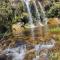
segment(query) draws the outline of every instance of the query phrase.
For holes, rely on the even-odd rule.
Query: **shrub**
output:
[[[60,3],[54,3],[52,7],[51,7],[47,13],[47,17],[56,17],[60,18]]]

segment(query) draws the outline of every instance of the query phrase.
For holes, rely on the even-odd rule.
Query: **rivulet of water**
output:
[[[48,49],[50,49],[54,47],[55,45],[55,40],[54,39],[50,39],[52,40],[46,44],[39,44],[35,46],[35,53],[36,57],[32,59],[35,60],[39,60],[41,58],[42,60],[44,56],[44,60],[47,59],[48,59]],[[42,54],[41,52],[42,50]],[[44,51],[43,52],[43,50],[44,50]],[[42,56],[43,56],[43,57],[42,58]]]
[[[16,48],[9,48],[3,51],[3,53],[7,55],[8,56],[12,56],[12,60],[24,60],[24,59],[26,52],[26,46],[22,46],[24,45],[21,46]]]

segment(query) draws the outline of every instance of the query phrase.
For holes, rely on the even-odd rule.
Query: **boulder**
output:
[[[49,18],[48,23],[49,26],[56,26],[60,25],[60,22],[58,18]]]
[[[22,23],[17,23],[12,25],[12,29],[13,35],[18,35],[22,34],[22,33],[24,30],[23,26],[22,28]]]

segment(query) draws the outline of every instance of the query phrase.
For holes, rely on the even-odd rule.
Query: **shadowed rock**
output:
[[[2,54],[4,55],[0,55],[0,60],[8,60],[6,55]]]

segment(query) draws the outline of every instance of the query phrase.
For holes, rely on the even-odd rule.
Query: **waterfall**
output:
[[[29,27],[27,28],[31,28],[31,31],[32,39],[35,40],[34,32],[35,24],[34,26],[33,21],[30,9],[29,4],[30,6],[30,0],[23,0],[23,1],[26,5],[27,10],[29,15],[29,23],[28,21]]]
[[[29,4],[30,6],[30,0],[22,0],[25,2],[27,9],[29,16],[29,22],[28,23],[32,25],[33,25],[33,21],[32,16],[31,14]]]
[[[45,12],[40,2],[38,0],[39,7],[40,5],[41,12],[43,16],[42,15],[43,19],[43,23],[46,25],[47,25],[48,19],[45,14]]]
[[[32,26],[33,22],[30,10],[29,5],[29,0],[24,0],[26,4],[27,10],[29,14],[29,24],[31,24]]]
[[[47,57],[48,53],[48,49],[50,49],[54,47],[55,45],[55,41],[56,40],[52,39],[48,42],[47,43],[47,44],[42,43],[44,44],[39,44],[35,46],[35,53],[36,57],[32,59],[35,60],[41,60],[38,58],[41,58],[39,57],[43,55],[44,56],[44,60],[49,58]],[[41,52],[42,50],[42,53],[39,52]],[[43,59],[42,57],[41,59]],[[45,51],[43,51],[43,50],[44,50]],[[38,56],[38,57],[37,58],[37,56]]]
[[[37,6],[35,1],[33,1],[34,6],[36,11],[36,14],[37,20],[40,20],[40,16]]]
[[[47,24],[48,20],[48,18],[46,17],[44,9],[39,1],[38,2],[38,3],[40,7],[43,20],[44,28],[44,36],[46,36],[48,32],[48,28],[49,29]]]
[[[3,53],[4,53],[8,56],[12,56],[12,60],[24,60],[24,59],[26,52],[26,46],[24,45],[21,46],[16,48],[9,48],[3,51]]]
[[[43,49],[50,49],[54,47],[55,46],[55,42],[54,39],[50,39],[52,40],[49,42],[47,42],[47,44],[42,43],[44,44],[39,44],[35,46],[36,51],[38,52]]]
[[[48,50],[54,47],[55,45],[55,41],[56,40],[52,39],[48,42],[47,43],[47,44],[44,43],[35,45],[33,49],[34,50],[27,51],[26,45],[22,45],[18,47],[5,49],[2,54],[6,54],[8,56],[12,56],[12,60],[24,60],[26,54],[28,54],[33,51],[35,51],[35,58],[34,56],[33,60],[42,60],[42,59],[46,60],[47,59],[48,60]]]
[[[37,23],[39,23],[40,26],[43,26],[42,22],[41,24],[40,14],[38,10],[38,8],[35,1],[33,1],[34,6],[36,11]]]
[[[35,57],[33,58],[33,60],[48,60],[48,56],[47,55],[48,55],[48,50],[52,48],[55,46],[55,40],[53,38],[49,42],[46,42],[46,43],[43,42],[42,44],[39,43],[40,40],[41,38],[40,38],[41,35],[39,34],[39,37],[38,34],[36,34],[36,37],[38,37],[39,38],[39,42],[37,38],[36,39],[38,42],[37,42],[37,45],[35,45],[34,44],[31,46],[32,50],[30,50],[30,48],[29,48],[30,46],[28,47],[28,46],[24,45],[24,43],[23,44],[18,44],[19,45],[19,47],[15,47],[15,48],[8,48],[3,51],[2,54],[6,54],[6,56],[10,57],[9,56],[12,56],[12,60],[24,60],[25,56],[31,52],[32,52],[32,51],[35,52]],[[29,22],[28,23],[30,26],[28,27],[30,31],[31,30],[31,32],[29,31],[31,34],[32,35],[32,39],[31,40],[33,40],[33,43],[35,43],[35,34],[36,32],[34,33],[34,29],[36,27],[33,22],[32,15],[31,15],[30,6],[29,6],[30,5],[30,0],[22,0],[23,4],[27,5],[25,7],[27,8],[27,11],[29,15]],[[40,21],[40,14],[39,14],[38,8],[36,4],[36,1],[33,1],[34,6],[36,11],[37,23],[39,26],[38,28],[40,28],[39,30],[38,33],[41,32],[40,29],[42,29],[42,28],[40,28],[40,26],[44,26],[47,31],[47,18],[46,18],[44,10],[40,2],[37,3],[38,3],[41,9],[41,12],[43,14],[43,23],[45,24],[43,25],[42,22]],[[21,38],[21,40],[23,40],[23,41],[27,39],[29,40],[30,36],[29,37],[27,36],[28,38],[25,39],[25,36],[23,37],[24,39]],[[20,23],[17,24],[17,27],[19,25],[19,28],[20,28],[20,24],[22,26],[22,24]],[[20,41],[20,39],[18,39],[19,40],[18,42]],[[16,15],[16,12],[15,12],[15,15]],[[31,45],[28,43],[28,45]],[[22,35],[22,33],[20,33]],[[7,41],[7,42],[9,42]],[[31,42],[29,41],[29,42]],[[4,44],[2,43],[2,44]],[[45,30],[44,31],[45,31]],[[24,31],[25,32],[25,31]],[[14,38],[15,39],[15,38]],[[17,42],[17,41],[16,41]],[[21,42],[22,43],[22,42]],[[39,43],[39,44],[38,43]],[[5,46],[5,45],[4,45]],[[28,49],[27,48],[28,48]],[[28,50],[29,50],[29,51]],[[34,53],[33,54],[34,54]],[[43,58],[44,57],[44,58]]]

